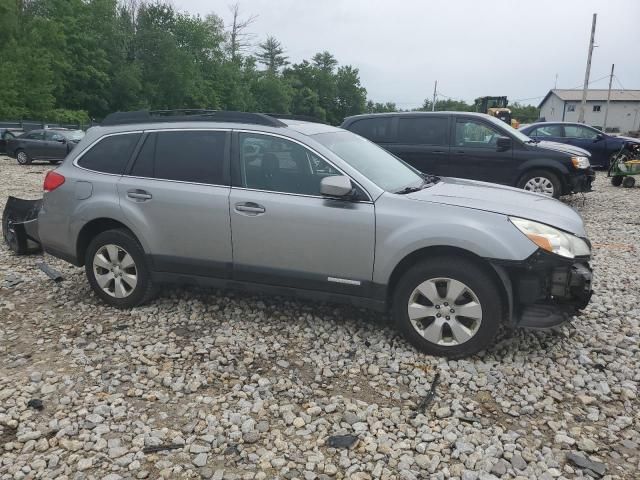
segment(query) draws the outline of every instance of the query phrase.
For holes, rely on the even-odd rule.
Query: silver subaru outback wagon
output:
[[[111,306],[128,309],[149,301],[158,283],[190,282],[218,287],[237,287],[275,294],[293,294],[330,301],[340,301],[390,312],[396,325],[413,345],[430,354],[462,357],[489,347],[500,325],[544,328],[562,323],[588,304],[591,294],[590,246],[581,218],[571,207],[546,196],[487,183],[422,174],[376,145],[355,134],[327,125],[251,113],[223,112],[185,116],[157,116],[148,112],[112,113],[101,126],[92,128],[64,162],[45,178],[45,193],[37,219],[37,235],[44,251],[84,268],[89,282],[98,297]]]

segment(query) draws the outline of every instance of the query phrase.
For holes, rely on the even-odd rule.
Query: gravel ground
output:
[[[640,413],[637,389],[640,378],[640,268],[638,262],[640,189],[613,188],[600,173],[593,193],[568,200],[583,214],[594,246],[595,296],[581,317],[552,332],[504,332],[492,350],[464,361],[448,361],[419,354],[388,326],[385,316],[353,308],[219,291],[167,288],[151,305],[125,312],[103,306],[92,294],[81,270],[49,257],[46,261],[64,274],[64,281],[56,285],[34,266],[40,256],[16,257],[0,246],[0,479],[45,478],[72,479],[169,478],[259,479],[491,479],[500,478],[541,479],[595,477],[631,479],[640,478]],[[0,208],[9,194],[37,199],[47,165],[20,167],[7,157],[0,159],[3,182],[0,188]],[[329,447],[328,437],[339,434],[356,435],[358,442],[349,449]],[[432,403],[423,402],[437,373],[440,380]],[[573,454],[581,467],[567,459]]]

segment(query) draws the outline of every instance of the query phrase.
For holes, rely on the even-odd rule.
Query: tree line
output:
[[[91,119],[99,120],[110,112],[143,109],[163,110],[186,108],[200,108],[281,113],[311,116],[332,124],[339,124],[345,116],[368,112],[398,111],[395,104],[369,102],[357,68],[340,64],[330,52],[322,51],[299,63],[290,63],[283,45],[273,35],[254,45],[250,29],[255,17],[243,15],[238,4],[231,6],[231,20],[227,26],[214,12],[203,17],[178,11],[162,0],[0,0],[0,118],[30,118],[61,122],[87,122]],[[435,105],[439,111],[448,103],[444,101]],[[431,110],[429,102],[425,101],[424,110]]]

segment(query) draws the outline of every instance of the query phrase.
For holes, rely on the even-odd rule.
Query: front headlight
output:
[[[590,167],[590,162],[588,158],[589,157],[579,156],[572,156],[571,159],[573,166],[577,169],[586,169]]]
[[[541,223],[515,217],[509,217],[509,220],[525,235],[534,243],[543,250],[569,258],[573,258],[577,256],[585,256],[590,255],[590,249],[588,245],[585,241],[578,237]]]

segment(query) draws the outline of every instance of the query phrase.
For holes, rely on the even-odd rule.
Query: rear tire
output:
[[[85,255],[85,272],[89,282],[96,295],[109,305],[121,309],[131,308],[145,303],[153,296],[154,287],[143,249],[137,240],[127,229],[114,229],[100,233],[90,242]]]
[[[527,172],[522,176],[517,185],[518,187],[528,191],[545,194],[553,197],[554,198],[559,198],[562,192],[562,185],[557,175],[547,170],[534,170]]]
[[[490,346],[504,317],[500,292],[493,278],[485,272],[483,268],[468,260],[452,257],[443,257],[426,260],[418,263],[408,270],[399,281],[393,296],[392,315],[398,328],[409,342],[424,353],[452,358],[462,358],[478,352]]]
[[[49,163],[53,165],[56,165],[61,163],[61,161],[59,160],[50,160]]]
[[[623,189],[624,188],[633,188],[635,184],[635,178],[628,176],[630,177],[625,177],[622,182]]]
[[[32,161],[31,157],[27,154],[25,150],[21,149],[20,149],[16,151],[16,158],[17,162],[21,165],[27,165],[32,163]]]
[[[611,184],[616,187],[618,187],[622,184],[623,180],[623,177],[621,176],[613,176],[611,179]]]

